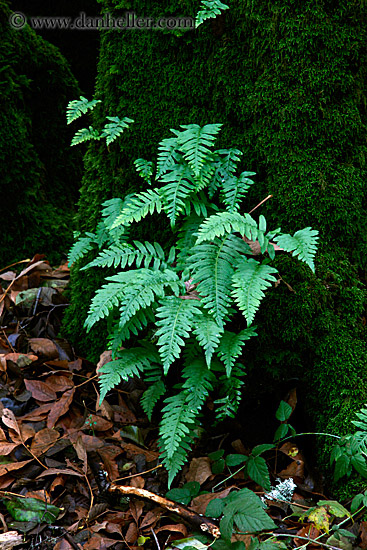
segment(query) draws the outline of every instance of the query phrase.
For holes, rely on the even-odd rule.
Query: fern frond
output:
[[[233,276],[233,286],[232,295],[239,307],[244,313],[248,326],[252,323],[261,301],[265,297],[264,290],[272,285],[277,280],[272,274],[278,273],[277,269],[266,264],[258,262],[251,258],[246,260],[242,258],[238,264],[235,272]]]
[[[121,348],[124,342],[130,339],[133,335],[137,336],[140,331],[147,327],[149,323],[153,323],[155,319],[152,307],[147,307],[136,312],[123,327],[120,326],[119,319],[115,324],[109,336],[109,347],[112,351],[112,355],[115,356]]]
[[[189,363],[184,367],[182,375],[186,379],[182,387],[187,390],[187,400],[190,407],[197,411],[199,411],[205,402],[209,394],[209,392],[213,390],[213,384],[215,381],[215,375],[209,369],[203,357],[198,357]]]
[[[253,327],[245,329],[238,333],[234,333],[229,331],[225,331],[220,341],[219,347],[218,347],[216,352],[218,356],[225,365],[227,378],[229,378],[236,360],[239,356],[241,354],[244,343],[252,337],[257,335]]]
[[[167,405],[163,409],[163,414],[160,426],[160,437],[159,444],[162,454],[161,453],[162,460],[169,473],[168,484],[170,486],[175,476],[182,467],[186,460],[188,451],[190,450],[191,434],[195,424],[196,411],[189,406],[187,399],[187,392],[183,391],[176,395],[168,398],[163,402]]]
[[[189,125],[181,125],[185,130],[179,133],[178,139],[180,148],[184,155],[184,157],[193,171],[195,176],[199,177],[204,164],[211,152],[209,148],[214,144],[217,135],[221,128],[222,124],[209,124],[202,127],[196,124],[191,124]]]
[[[211,18],[215,18],[216,16],[221,14],[221,10],[229,9],[230,7],[224,4],[219,0],[202,0],[200,8],[202,8],[197,14],[195,20],[195,28],[197,28],[206,20]]]
[[[93,233],[86,233],[86,236],[78,238],[70,250],[68,254],[68,265],[70,266],[89,252],[93,249],[93,245],[96,241],[96,235]]]
[[[264,238],[264,232],[259,229],[255,220],[248,214],[242,215],[237,212],[222,212],[212,215],[203,222],[199,229],[196,244],[199,244],[205,241],[212,241],[217,237],[221,237],[226,234],[233,232],[238,232],[241,236],[245,235],[248,239],[253,240],[260,238]]]
[[[184,344],[183,338],[187,338],[190,332],[194,315],[200,315],[201,311],[196,304],[196,300],[182,299],[176,296],[170,296],[160,301],[160,306],[157,310],[156,316],[159,320],[155,323],[159,328],[155,335],[159,337],[158,342],[158,346],[163,364],[164,374],[167,374],[169,367],[180,354],[180,349]]]
[[[120,303],[120,327],[123,328],[128,321],[141,309],[145,308],[152,305],[156,298],[163,298],[165,291],[165,287],[169,286],[172,291],[177,295],[182,290],[182,286],[176,273],[170,270],[155,271],[145,268],[141,268],[127,272],[132,274],[132,278],[130,283],[126,288],[124,295],[119,297]]]
[[[164,139],[159,143],[158,148],[159,151],[157,161],[157,169],[156,180],[157,180],[176,164],[183,156],[177,151],[178,147],[178,143],[177,134],[175,130],[176,136],[177,137]]]
[[[91,126],[87,127],[89,128],[83,128],[77,131],[72,139],[71,143],[71,147],[72,146],[94,139],[92,140],[99,140],[101,137],[98,131],[96,130]]]
[[[113,388],[119,384],[121,380],[126,380],[130,377],[139,376],[146,366],[150,364],[149,352],[142,348],[137,347],[123,350],[120,351],[117,358],[105,364],[99,371],[99,380],[101,392],[100,395],[100,402],[102,402],[108,392]]]
[[[139,158],[134,161],[135,168],[137,172],[148,184],[149,185],[151,185],[151,175],[152,177],[154,171],[154,167],[153,162],[145,160],[146,159]]]
[[[106,124],[102,130],[101,137],[106,137],[106,145],[108,146],[114,141],[122,134],[125,129],[129,127],[129,124],[134,122],[134,120],[127,117],[121,119],[117,116],[113,117],[109,117],[105,117],[111,122]]]
[[[130,200],[128,205],[124,207],[122,212],[116,219],[112,226],[112,229],[121,224],[124,225],[130,225],[133,221],[138,222],[150,213],[153,214],[154,211],[160,212],[162,207],[162,199],[159,188],[156,188],[151,190],[145,191],[134,195]]]
[[[164,383],[162,379],[160,379],[149,385],[148,389],[143,393],[140,402],[142,407],[150,422],[151,421],[153,410],[156,404],[159,400],[166,392],[166,388]]]
[[[242,398],[242,393],[241,389],[245,382],[240,377],[244,375],[244,369],[242,365],[236,364],[235,368],[234,368],[230,377],[224,376],[220,377],[219,382],[221,393],[224,397],[213,402],[217,407],[215,411],[217,420],[219,421],[227,419],[228,417],[235,418]]]
[[[223,328],[219,326],[213,318],[207,312],[203,311],[202,315],[194,317],[194,329],[193,331],[200,345],[205,350],[205,357],[208,368],[210,368],[211,361],[214,351],[218,346],[223,332]]]
[[[188,166],[181,164],[176,164],[173,168],[168,171],[161,177],[161,181],[166,184],[160,190],[160,194],[164,201],[164,209],[170,219],[171,227],[174,227],[177,217],[184,209],[186,200],[191,193],[196,190],[196,185],[193,179],[192,173]]]
[[[118,245],[113,245],[107,249],[102,251],[96,258],[81,269],[81,270],[85,270],[94,267],[116,267],[120,266],[123,268],[129,263],[129,266],[134,261],[136,252],[132,246],[125,243]],[[130,264],[129,260],[131,260]]]
[[[241,239],[234,235],[228,234],[220,239],[213,239],[213,242],[196,245],[193,249],[193,253],[190,259],[190,265],[193,273],[192,278],[194,283],[198,283],[197,290],[201,298],[202,303],[209,311],[218,325],[222,327],[230,305],[232,301],[230,294],[232,287],[232,276],[234,272],[234,265],[243,253],[248,251],[246,243]]]
[[[196,234],[204,218],[195,214],[192,214],[184,221],[179,230],[179,237],[177,241],[176,247],[179,251],[176,258],[177,266],[182,271],[185,267],[190,253],[190,249],[194,246],[197,238]]]
[[[318,231],[308,227],[298,231],[292,236],[288,234],[281,234],[275,237],[274,239],[277,244],[287,252],[292,252],[292,256],[297,256],[300,260],[304,262],[310,267],[313,272],[315,272],[314,259],[317,249]]]
[[[94,100],[88,101],[85,97],[81,96],[79,100],[74,100],[69,102],[67,106],[66,116],[67,118],[67,124],[69,124],[84,114],[89,110],[92,110],[97,104],[101,102],[101,100]]]
[[[240,204],[243,199],[247,193],[248,189],[254,182],[248,178],[243,176],[243,174],[247,174],[247,172],[243,172],[238,178],[236,176],[232,176],[225,178],[222,182],[222,199],[224,203],[227,207],[227,212],[236,212],[239,210]]]

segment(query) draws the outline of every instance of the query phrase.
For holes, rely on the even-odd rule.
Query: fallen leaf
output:
[[[116,479],[120,477],[118,467],[115,461],[116,456],[120,455],[122,453],[122,449],[119,447],[111,445],[107,445],[97,450],[102,460],[105,468],[108,474],[110,481],[114,481]]]
[[[60,417],[68,412],[70,404],[71,404],[75,390],[75,388],[66,391],[59,400],[55,402],[51,410],[47,420],[47,427],[50,428],[54,427],[56,423]]]
[[[32,396],[35,400],[43,402],[54,401],[57,397],[56,392],[46,383],[48,382],[44,382],[37,380],[25,380],[25,385],[27,390],[31,392]]]
[[[0,548],[3,550],[10,550],[16,546],[23,544],[24,544],[23,537],[22,535],[18,534],[18,532],[16,531],[8,531],[8,532],[0,534]]]
[[[98,373],[99,371],[104,365],[112,360],[112,352],[111,350],[107,350],[101,353],[99,361],[97,364],[96,371]]]
[[[67,468],[49,468],[43,472],[35,479],[39,479],[48,476],[57,474],[58,475],[72,475],[82,477],[84,477],[84,475],[80,473],[73,469]]]
[[[2,421],[5,425],[13,430],[20,436],[21,436],[21,431],[14,414],[10,409],[4,408],[2,414]]]
[[[163,526],[157,529],[156,528],[156,533],[158,533],[164,531],[177,532],[181,533],[184,537],[186,537],[188,533],[185,525],[180,523],[178,524],[172,524]]]
[[[143,489],[145,485],[145,481],[143,477],[141,476],[137,476],[130,479],[130,486],[138,488]]]
[[[92,429],[96,431],[106,431],[112,428],[114,424],[100,416],[91,414],[87,417],[83,426],[82,429]]]
[[[201,485],[212,475],[210,459],[207,457],[201,457],[199,458],[193,458],[190,464],[189,471],[186,475],[186,481],[188,482],[192,481],[196,481]]]
[[[53,429],[45,428],[37,432],[33,440],[30,448],[33,453],[37,457],[44,453],[50,448],[52,447],[59,437],[59,433]]]
[[[209,502],[215,499],[219,498],[223,498],[227,496],[230,492],[233,487],[228,487],[218,493],[211,493],[200,495],[194,498],[191,503],[190,508],[193,511],[198,514],[205,515],[206,509]]]
[[[59,357],[59,354],[56,345],[50,339],[44,338],[32,338],[28,340],[32,350],[35,354],[40,355],[45,359],[55,359]]]
[[[110,539],[102,536],[98,534],[94,533],[90,539],[83,545],[83,550],[105,550],[109,548],[111,546],[116,545],[116,540]]]
[[[320,536],[320,531],[313,525],[307,525],[303,527],[297,532],[297,533],[294,539],[295,544],[300,547],[303,547],[306,541],[302,539],[298,539],[297,536],[308,537],[306,538],[311,540],[308,544],[308,547],[317,548],[319,548],[318,540],[313,543],[312,544],[312,540],[313,540]]]
[[[23,461],[10,463],[6,464],[0,464],[0,476],[2,476],[12,471],[20,469],[31,462],[32,462],[32,458],[31,460],[27,460]]]
[[[359,536],[361,540],[360,544],[359,545],[362,550],[367,550],[367,521],[361,521],[360,525]]]
[[[162,508],[156,508],[152,510],[147,512],[144,516],[140,524],[140,530],[150,529],[155,527],[157,523],[160,519],[164,512]]]

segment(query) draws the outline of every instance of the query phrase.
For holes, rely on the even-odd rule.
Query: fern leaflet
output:
[[[203,312],[202,315],[195,317],[194,322],[195,327],[193,331],[200,345],[205,351],[205,357],[207,366],[210,368],[211,361],[214,351],[218,347],[223,330],[207,312]]]
[[[109,337],[110,342],[109,347],[112,351],[113,356],[115,356],[122,346],[123,342],[129,339],[133,335],[137,336],[139,332],[145,328],[149,323],[153,323],[155,319],[153,314],[152,307],[147,307],[136,312],[123,327],[120,326],[119,319],[115,324]]]
[[[74,100],[69,102],[67,106],[66,116],[67,118],[67,124],[69,124],[84,114],[89,110],[93,109],[97,104],[101,102],[101,100],[94,100],[88,101],[85,97],[81,96],[79,100]]]
[[[243,310],[248,326],[252,323],[261,301],[265,295],[263,291],[278,280],[271,274],[279,273],[276,269],[264,263],[260,263],[251,258],[249,259],[241,259],[233,276],[233,284],[234,288],[232,294],[241,311]]]
[[[190,407],[197,411],[199,411],[205,402],[209,394],[209,392],[213,390],[213,382],[215,382],[215,375],[209,370],[205,361],[202,357],[198,357],[192,361],[183,368],[183,377],[186,379],[182,388],[187,390],[187,400]]]
[[[186,165],[178,164],[173,169],[168,171],[161,179],[162,182],[167,183],[161,188],[160,193],[164,201],[164,209],[170,219],[171,227],[174,227],[177,216],[183,211],[188,196],[196,189],[196,185],[192,178],[192,172]]]
[[[235,176],[231,176],[225,179],[222,183],[222,196],[224,204],[227,206],[227,212],[235,212],[239,210],[240,204],[242,200],[246,195],[250,185],[254,183],[253,181],[246,177],[241,177],[242,173],[238,178]]]
[[[91,126],[87,127],[89,128],[83,128],[77,131],[72,139],[71,143],[71,147],[72,146],[91,140],[99,140],[101,136],[99,134],[97,130],[96,130]]]
[[[106,145],[108,146],[123,133],[124,129],[128,128],[130,123],[135,121],[127,117],[121,119],[116,116],[114,117],[105,117],[111,122],[106,124],[102,130],[101,137],[106,137]]]
[[[159,213],[162,207],[162,199],[159,188],[156,188],[151,190],[145,191],[134,195],[129,202],[129,204],[124,208],[122,212],[116,219],[112,226],[112,229],[121,224],[124,225],[130,225],[133,221],[138,222],[150,213],[152,214],[155,210]]]
[[[260,238],[260,233],[264,238],[264,232],[258,229],[256,221],[248,214],[242,215],[236,212],[229,212],[225,211],[209,216],[202,224],[199,229],[196,244],[206,241],[211,241],[215,239],[215,237],[221,237],[227,233],[236,232],[240,233],[242,237],[244,234],[248,239],[253,240]]]
[[[119,384],[121,380],[128,380],[129,377],[138,376],[150,362],[149,351],[142,348],[131,348],[120,351],[117,358],[105,364],[99,371],[99,379],[101,391],[100,398],[100,402],[102,402],[108,392],[114,387]]]
[[[154,168],[153,162],[149,161],[144,160],[146,159],[139,158],[134,161],[134,163],[136,170],[141,177],[149,184],[147,185],[151,185],[151,178],[153,174]]]
[[[93,245],[96,241],[96,235],[93,233],[86,233],[86,236],[78,238],[70,250],[68,256],[68,265],[71,266],[75,262],[80,259],[90,251],[93,249]]]
[[[206,20],[211,18],[215,18],[216,16],[221,14],[221,10],[229,9],[230,7],[224,4],[219,0],[202,0],[200,8],[202,8],[197,14],[195,20],[195,28],[197,28]]]
[[[189,443],[192,439],[191,432],[195,425],[194,423],[197,411],[193,410],[188,404],[187,397],[187,392],[183,391],[176,395],[168,398],[163,402],[167,405],[162,410],[163,414],[160,429],[160,439],[159,443],[162,453],[162,460],[169,472],[168,485],[170,486],[175,476],[182,467],[186,460],[187,454],[190,449]]]
[[[169,138],[162,140],[159,144],[158,149],[159,151],[157,161],[157,169],[156,180],[158,179],[170,169],[179,161],[182,156],[180,154],[177,150],[178,146],[178,141],[177,137],[173,138]]]
[[[224,397],[213,402],[217,405],[216,412],[217,421],[224,420],[229,417],[234,418],[238,410],[241,401],[242,395],[241,389],[244,383],[244,381],[240,379],[244,374],[244,367],[240,364],[237,363],[230,377],[224,376],[220,377],[219,381],[221,393]]]
[[[229,378],[236,360],[242,352],[242,348],[246,340],[248,340],[252,337],[257,335],[253,326],[243,330],[237,334],[229,331],[225,331],[220,341],[220,344],[216,352],[225,365],[227,378]]]
[[[181,125],[185,130],[180,133],[178,137],[180,149],[183,153],[185,159],[190,167],[193,171],[195,176],[199,177],[204,164],[206,160],[211,154],[209,147],[211,147],[215,141],[216,135],[219,131],[222,125],[220,124],[209,124],[202,127],[195,124],[191,124],[189,125]]]
[[[167,374],[169,367],[180,354],[180,349],[184,344],[183,338],[187,338],[190,332],[194,315],[200,315],[201,312],[195,303],[195,300],[186,300],[176,296],[172,296],[160,301],[160,306],[157,310],[156,317],[160,319],[155,323],[159,328],[155,335],[159,337],[158,345],[163,364],[164,374]]]
[[[233,266],[243,252],[248,250],[247,246],[242,239],[235,236],[236,235],[227,235],[221,239],[213,239],[213,243],[205,243],[195,246],[190,261],[191,267],[193,271],[193,282],[198,283],[197,290],[201,297],[202,303],[209,311],[218,325],[223,328],[224,319],[227,313],[232,300],[230,294],[232,282],[231,279],[234,272]]]
[[[314,273],[315,269],[314,260],[317,248],[318,231],[308,227],[298,231],[292,236],[288,234],[282,234],[275,237],[276,243],[287,252],[292,252],[292,256],[298,256],[298,258],[309,266]]]

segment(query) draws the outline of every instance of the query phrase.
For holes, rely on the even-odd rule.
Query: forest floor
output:
[[[268,513],[279,528],[273,533],[290,548],[367,548],[367,522],[359,515],[353,519],[329,505],[319,505],[328,498],[314,491],[312,476],[305,466],[304,456],[292,440],[264,453],[273,485],[280,490],[267,493],[245,475],[243,468],[228,468],[224,459],[225,451],[249,456],[250,450],[242,439],[217,427],[206,431],[191,454],[190,459],[175,480],[174,489],[168,491],[166,472],[159,462],[158,437],[158,422],[149,423],[138,402],[144,388],[138,379],[116,387],[99,405],[98,369],[111,359],[110,352],[104,352],[97,365],[75,355],[71,345],[57,335],[67,302],[63,293],[69,279],[69,270],[66,264],[54,269],[41,256],[0,270],[0,523],[0,549],[22,548],[43,550],[100,549],[123,550],[183,548],[186,544],[201,550],[212,544],[218,532],[219,520],[204,517],[209,501],[226,496],[234,489],[248,488],[264,498]],[[241,541],[249,548],[252,536],[239,533],[232,538],[232,543]],[[333,525],[342,523],[345,531],[331,539]],[[294,408],[297,396],[291,391],[288,402]],[[224,542],[221,549],[232,547]],[[267,537],[257,535],[260,541]]]

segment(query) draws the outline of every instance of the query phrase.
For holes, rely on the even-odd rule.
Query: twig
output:
[[[269,199],[273,197],[274,196],[270,194],[254,207],[249,213],[250,214],[254,211],[265,202]]]
[[[144,475],[157,469],[162,467],[163,466],[162,464],[158,464],[158,465],[148,470],[143,472],[130,475],[122,478],[118,478],[113,481],[115,482],[133,478],[135,477]]]
[[[91,500],[89,510],[87,516],[87,522],[88,522],[91,511],[93,507],[94,501],[94,497],[90,483],[88,479],[87,474],[84,475],[86,476],[84,476],[86,480],[89,490],[91,496]]]
[[[14,354],[15,350],[8,338],[4,329],[3,328],[1,329],[4,336],[11,349]]]
[[[155,533],[152,527],[151,530],[151,531],[157,546],[158,550],[161,550],[159,543],[159,542]]]
[[[16,265],[23,263],[28,263],[32,260],[30,259],[25,259],[11,264],[5,267],[0,269],[0,272],[5,271],[5,270],[10,268]]]
[[[197,514],[188,508],[182,505],[155,494],[146,490],[128,486],[122,486],[111,483],[109,488],[109,492],[121,492],[123,495],[132,496],[149,500],[154,502],[160,506],[178,515],[199,528],[203,532],[216,538],[220,537],[220,531],[218,526],[206,517]]]

